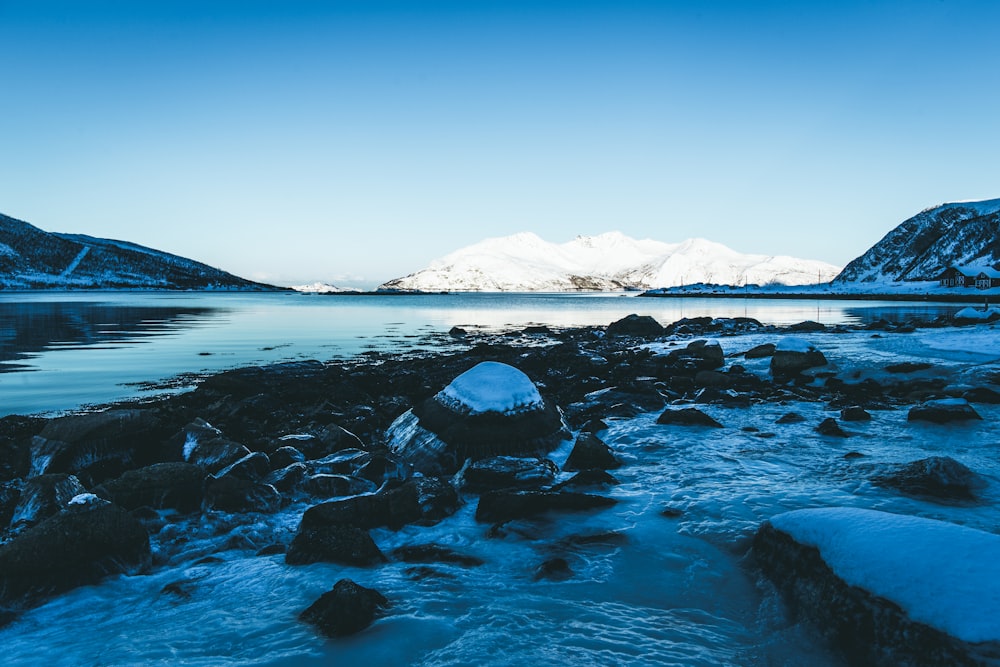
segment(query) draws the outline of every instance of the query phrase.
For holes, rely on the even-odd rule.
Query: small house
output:
[[[982,270],[980,267],[972,268],[956,266],[949,266],[938,278],[940,285],[944,287],[958,287],[973,286],[976,275]]]
[[[989,267],[984,267],[975,275],[975,286],[979,289],[988,289],[994,287],[1000,287],[1000,271]]]

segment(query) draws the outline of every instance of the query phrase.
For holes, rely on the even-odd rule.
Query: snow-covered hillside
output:
[[[690,239],[681,243],[672,244],[651,240],[635,240],[619,232],[611,232],[595,236],[582,236],[563,244],[550,243],[529,232],[500,238],[492,238],[456,251],[433,262],[428,268],[383,284],[380,289],[436,291],[560,291],[646,289],[697,283],[712,283],[737,285],[778,283],[798,285],[829,281],[839,271],[838,267],[823,262],[797,259],[790,257],[740,254],[723,245],[702,239]]]
[[[277,288],[252,282],[195,261],[128,242],[96,238],[84,235],[46,232],[26,222],[0,214],[0,289],[62,288],[96,288],[264,290]]]
[[[1000,199],[982,201],[949,203],[927,209],[901,223],[861,256],[849,263],[834,282],[835,286],[843,286],[852,282],[881,283],[935,280],[948,266],[993,266],[1000,263]]]

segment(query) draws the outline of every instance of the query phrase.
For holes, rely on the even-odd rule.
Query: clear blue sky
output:
[[[792,255],[843,264],[861,253],[904,218],[944,200],[1000,198],[1000,3],[936,1],[856,2],[495,2],[484,0],[457,2],[340,2],[0,0],[0,211],[47,229],[124,239],[198,259],[243,276],[283,284],[310,281],[374,284],[422,268],[433,258],[487,237],[532,230],[551,242],[613,230],[670,243],[700,235],[743,252]]]

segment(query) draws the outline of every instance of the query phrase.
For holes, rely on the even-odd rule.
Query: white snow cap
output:
[[[814,345],[799,337],[790,336],[779,339],[775,347],[775,351],[808,353],[817,349]]]
[[[466,414],[479,414],[488,412],[507,413],[521,412],[540,406],[543,401],[537,389],[529,377],[519,370],[507,364],[488,361],[479,364],[458,376],[437,395],[437,399],[444,404]]]
[[[774,516],[769,523],[802,544],[817,548],[826,564],[845,582],[898,604],[915,621],[934,627],[962,640],[974,643],[1000,640],[1000,577],[996,576],[1000,553],[1000,535],[941,521],[855,508],[826,508],[794,511]]]
[[[101,503],[102,501],[97,495],[87,492],[89,493],[82,493],[75,496],[69,500],[68,505],[72,505],[87,506]]]

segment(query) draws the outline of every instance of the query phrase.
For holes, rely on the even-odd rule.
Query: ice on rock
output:
[[[807,353],[817,349],[813,344],[806,340],[795,336],[788,336],[780,339],[775,346],[775,351],[782,352],[792,352]]]
[[[438,394],[438,400],[443,404],[461,413],[473,415],[494,412],[503,414],[514,413],[539,407],[542,403],[542,398],[534,384],[527,375],[512,366],[498,362],[487,361],[481,363],[457,377]]]

